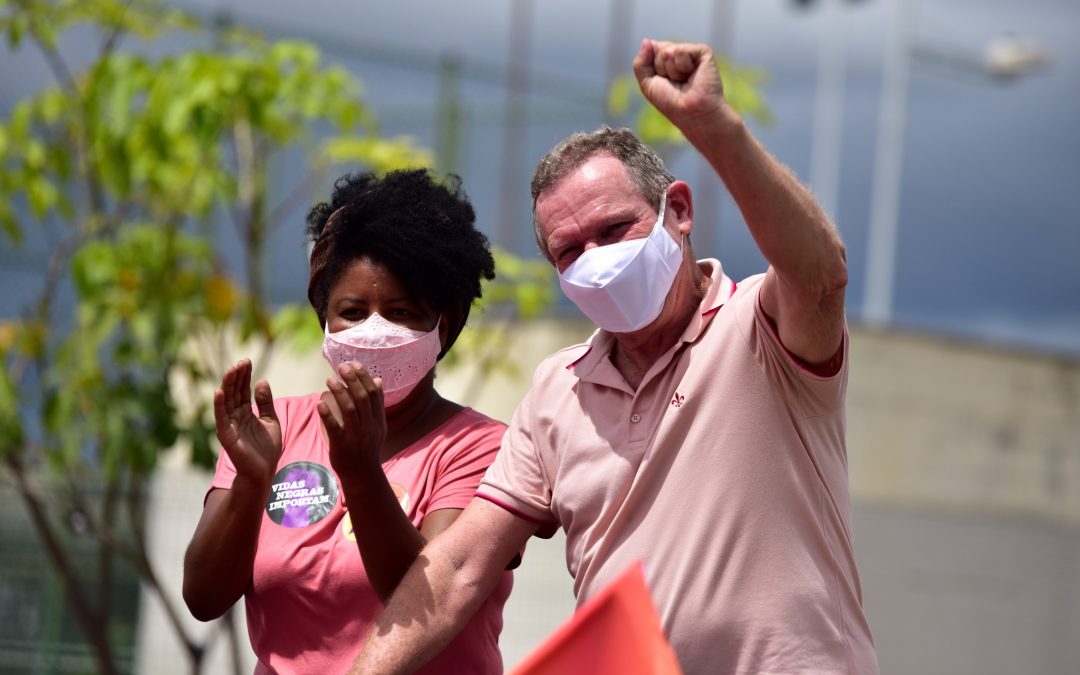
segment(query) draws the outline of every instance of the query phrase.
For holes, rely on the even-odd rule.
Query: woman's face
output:
[[[337,279],[330,291],[326,316],[328,328],[331,333],[347,329],[362,322],[370,315],[376,313],[387,320],[407,328],[427,332],[434,329],[439,319],[437,312],[425,301],[411,296],[395,275],[384,265],[367,257],[361,257],[349,264]]]

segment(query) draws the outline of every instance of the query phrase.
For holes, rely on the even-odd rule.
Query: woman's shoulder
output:
[[[447,459],[452,458],[459,460],[472,456],[486,456],[496,452],[508,425],[469,407],[463,407],[430,434],[424,443],[428,452],[435,452]]]
[[[452,433],[462,433],[479,436],[490,435],[496,435],[500,438],[507,428],[505,423],[467,406],[463,406],[458,412],[453,415],[441,426],[441,430]]]

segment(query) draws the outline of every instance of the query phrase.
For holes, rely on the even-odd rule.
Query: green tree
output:
[[[11,49],[39,49],[55,81],[17,104],[0,126],[0,241],[16,250],[32,228],[49,235],[50,251],[39,291],[19,318],[0,325],[0,461],[23,502],[101,673],[119,672],[111,635],[112,589],[117,564],[128,564],[161,602],[197,673],[205,647],[183,627],[180,609],[162,587],[146,548],[147,485],[162,451],[186,443],[195,462],[208,466],[213,462],[211,420],[198,385],[217,381],[221,367],[191,347],[193,335],[212,345],[238,324],[242,336],[269,344],[296,333],[310,312],[288,307],[274,315],[266,298],[265,261],[269,236],[336,164],[363,165],[378,171],[431,162],[430,154],[406,138],[383,139],[356,80],[342,69],[326,66],[313,46],[295,41],[268,42],[242,30],[211,31],[192,18],[152,0],[0,0],[0,26]],[[98,47],[84,68],[74,69],[58,47],[74,29],[96,36]],[[302,156],[311,173],[285,190],[271,180],[274,165]],[[217,245],[222,229],[231,227],[243,245],[240,265],[225,265]],[[96,552],[93,566],[75,559],[75,539],[92,542]],[[186,47],[162,54],[160,37]],[[177,391],[177,372],[192,389]]]

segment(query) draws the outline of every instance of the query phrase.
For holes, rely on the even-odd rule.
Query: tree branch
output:
[[[301,182],[296,185],[283,200],[270,209],[265,219],[268,230],[273,231],[283,221],[284,217],[293,211],[308,200],[316,185],[322,180],[326,173],[326,166],[320,162],[310,171]]]
[[[82,96],[72,71],[56,46],[45,39],[37,21],[31,20],[30,32],[54,75],[71,97],[82,106]],[[105,196],[97,177],[95,168],[91,164],[88,148],[88,130],[83,127],[73,140],[83,169],[89,199],[94,213],[103,213],[105,209]],[[22,10],[29,12],[25,2],[20,2]]]
[[[50,562],[60,578],[74,613],[90,643],[100,672],[107,675],[115,675],[116,670],[107,636],[107,620],[91,607],[69,559],[53,525],[49,520],[44,502],[31,483],[17,453],[9,453],[4,459],[15,479],[15,484],[47,553]]]
[[[98,538],[100,572],[99,607],[102,613],[107,617],[110,613],[113,580],[113,541],[115,537],[113,525],[116,521],[116,511],[120,479],[119,475],[111,477],[106,476],[106,481],[104,497],[102,505],[101,531],[103,536]]]
[[[98,57],[99,62],[111,55],[125,31],[118,21],[104,38]],[[124,12],[130,8],[131,0],[124,3]]]
[[[144,581],[158,598],[161,603],[167,618],[175,633],[180,639],[191,660],[193,674],[199,672],[206,647],[196,642],[188,632],[177,609],[176,604],[161,583],[149,558],[145,529],[145,520],[146,492],[144,488],[142,476],[133,475],[127,498],[127,512],[134,539],[133,560]]]

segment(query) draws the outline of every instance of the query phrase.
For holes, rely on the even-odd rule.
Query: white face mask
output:
[[[666,192],[661,200],[657,221],[649,236],[593,248],[582,253],[560,276],[560,286],[567,297],[589,318],[600,327],[615,333],[634,332],[651,324],[659,315],[682,261],[682,254],[679,246],[663,226],[666,203]]]
[[[374,312],[362,323],[337,332],[331,333],[327,324],[322,353],[336,373],[342,363],[356,361],[362,364],[372,376],[382,378],[382,387],[385,407],[393,406],[405,398],[435,365],[441,346],[437,322],[435,328],[429,332],[412,330],[390,322]]]

